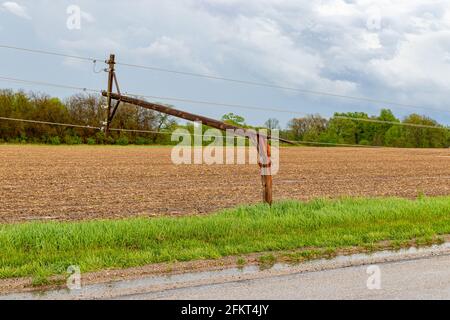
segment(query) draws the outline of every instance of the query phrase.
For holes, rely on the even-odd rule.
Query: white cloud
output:
[[[95,42],[91,42],[89,39],[71,40],[63,40],[59,41],[59,45],[67,50],[74,52],[78,49],[79,50],[84,50],[82,51],[89,50],[99,51],[118,50],[121,48],[121,44],[115,40],[105,37],[98,37]]]
[[[90,13],[83,11],[81,11],[81,17],[87,21],[88,23],[92,23],[96,21],[95,20],[94,16]]]
[[[406,40],[401,43],[395,56],[390,59],[372,59],[371,64],[372,70],[377,72],[373,73],[391,86],[407,89],[414,87],[431,87],[440,88],[443,90],[450,90],[450,84],[447,77],[450,72],[450,64],[448,60],[450,52],[450,30],[424,35],[420,35],[414,34],[408,35]]]
[[[318,52],[311,51],[304,47],[298,45],[292,37],[281,29],[280,25],[276,21],[265,18],[252,18],[240,16],[236,20],[231,29],[226,30],[223,34],[222,42],[228,43],[233,42],[233,46],[224,49],[238,61],[254,72],[256,70],[259,75],[267,81],[275,82],[276,84],[303,87],[316,90],[330,90],[342,93],[348,93],[352,92],[355,86],[351,82],[343,80],[334,81],[321,76],[321,72],[327,63]]]
[[[19,17],[26,19],[31,19],[31,17],[28,13],[26,7],[19,4],[15,2],[9,1],[2,3],[1,7],[11,13]]]
[[[319,15],[326,16],[350,16],[354,15],[356,11],[355,7],[351,3],[347,3],[341,0],[338,0],[334,1],[326,1],[320,4],[316,7],[317,13],[318,11]]]
[[[382,44],[381,46],[380,41],[378,34],[374,33],[366,33],[362,35],[364,46],[368,49],[378,49],[382,48]]]
[[[136,51],[140,54],[150,55],[152,56],[165,57],[170,56],[173,54],[184,56],[190,55],[190,51],[182,41],[165,36],[162,36],[147,47],[139,48]]]
[[[300,0],[204,0],[160,1],[134,0],[132,7],[126,1],[110,0],[106,8],[99,2],[79,0],[85,21],[94,23],[85,23],[79,32],[69,32],[65,27],[65,7],[70,1],[63,1],[47,6],[48,0],[36,0],[27,4],[33,13],[34,30],[43,48],[50,47],[74,54],[104,57],[114,51],[121,61],[265,82],[310,90],[318,90],[397,101],[409,104],[421,104],[446,107],[450,85],[446,78],[450,71],[450,1],[434,0],[324,0],[320,1]],[[344,104],[346,100],[326,99],[328,104]],[[420,94],[421,91],[436,92],[435,98]],[[217,96],[217,100],[229,100],[230,95]],[[258,97],[248,97],[259,103]],[[197,94],[200,99],[204,90]]]
[[[165,60],[165,62],[177,67],[182,67],[187,69],[187,70],[199,72],[210,73],[211,71],[193,54],[189,46],[184,41],[166,36],[162,36],[146,47],[140,47],[132,50],[133,53],[144,59],[148,58]]]

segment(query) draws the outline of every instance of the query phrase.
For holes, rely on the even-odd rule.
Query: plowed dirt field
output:
[[[0,223],[40,220],[81,220],[105,218],[110,219],[141,216],[204,214],[241,204],[258,203],[261,199],[259,170],[256,165],[188,165],[176,166],[170,161],[171,147],[110,147],[86,146],[66,147],[1,145],[0,150]],[[281,148],[280,172],[274,178],[274,200],[293,199],[305,200],[320,197],[359,196],[396,196],[414,198],[419,194],[434,195],[450,195],[450,152],[446,150],[339,148]]]

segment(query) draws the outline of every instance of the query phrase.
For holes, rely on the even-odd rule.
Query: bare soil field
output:
[[[70,220],[111,219],[142,216],[205,214],[241,204],[257,203],[261,201],[261,184],[258,167],[254,165],[173,165],[170,158],[171,148],[165,147],[34,146],[2,145],[0,149],[0,223],[41,220]],[[274,178],[274,200],[294,199],[305,200],[320,197],[361,196],[397,196],[411,198],[421,195],[450,195],[450,152],[446,150],[418,149],[312,148],[281,148],[280,172]]]

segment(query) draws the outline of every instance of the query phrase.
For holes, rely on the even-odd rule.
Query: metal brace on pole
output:
[[[113,108],[112,104],[112,100],[113,88],[115,84],[115,86],[119,95],[121,95],[115,70],[115,55],[111,53],[109,60],[105,61],[109,65],[108,74],[108,82],[107,97],[106,95],[107,101],[107,112],[105,132],[105,137],[107,138],[109,134],[111,123],[116,113],[121,101],[119,98]]]

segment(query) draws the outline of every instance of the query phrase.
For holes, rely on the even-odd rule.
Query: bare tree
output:
[[[280,130],[281,128],[278,120],[274,118],[271,118],[267,120],[264,125],[267,129],[272,130]]]
[[[328,121],[324,118],[319,115],[309,115],[303,118],[296,118],[291,120],[288,125],[289,130],[291,131],[295,139],[302,139],[305,134],[313,132],[319,134],[325,131],[327,127]]]

